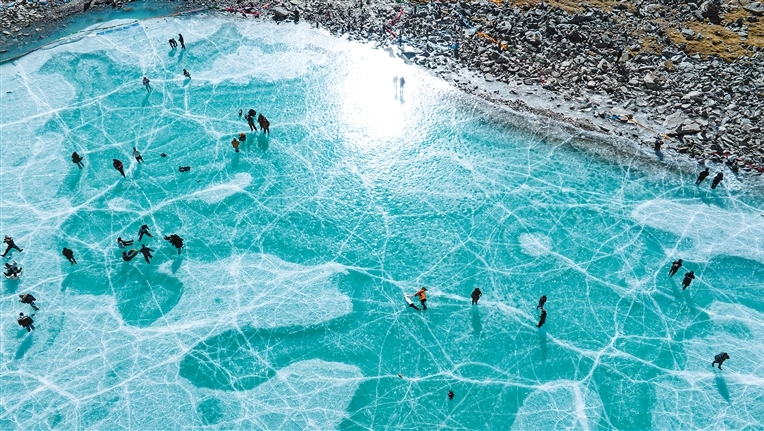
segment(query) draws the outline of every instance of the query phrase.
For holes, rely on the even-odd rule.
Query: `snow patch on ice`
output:
[[[680,237],[676,246],[679,250],[670,250],[672,256],[679,253],[687,260],[699,262],[707,261],[718,255],[736,256],[758,261],[764,263],[764,217],[757,213],[729,210],[701,203],[682,203],[659,199],[643,202],[633,210],[631,216],[637,223],[674,234]],[[680,239],[688,239],[690,243],[683,243]]]

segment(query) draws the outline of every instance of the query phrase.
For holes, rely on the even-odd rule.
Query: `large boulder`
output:
[[[282,7],[276,7],[272,8],[272,12],[274,16],[274,18],[279,19],[284,19],[290,16],[291,12],[286,9]]]

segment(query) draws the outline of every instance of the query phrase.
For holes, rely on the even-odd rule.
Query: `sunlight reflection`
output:
[[[407,129],[417,124],[422,111],[416,109],[413,87],[410,83],[413,79],[409,78],[401,91],[397,78],[405,74],[407,68],[390,69],[390,62],[385,53],[375,53],[371,56],[367,55],[359,61],[347,64],[347,71],[337,85],[335,93],[340,97],[340,111],[354,145],[360,148],[377,148],[403,139]]]

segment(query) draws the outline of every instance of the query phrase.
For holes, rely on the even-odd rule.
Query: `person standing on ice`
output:
[[[678,260],[673,262],[670,270],[668,274],[671,278],[675,275],[678,270],[678,269],[682,267],[682,259],[678,259]]]
[[[536,308],[537,311],[540,307],[543,310],[545,303],[547,300],[547,299],[546,295],[542,295],[539,300],[539,302]]]
[[[233,147],[238,154],[239,150],[240,143],[237,138],[233,138],[231,142],[231,143]]]
[[[714,178],[712,182],[711,188],[714,189],[718,186],[718,184],[722,181],[724,176],[722,172],[719,172]]]
[[[134,147],[133,150],[133,155],[137,162],[140,164],[144,161],[140,152]]]
[[[183,34],[179,34],[178,42],[181,44],[182,49],[184,49],[186,48],[184,43],[184,39],[182,35]]]
[[[113,167],[120,172],[123,177],[125,177],[124,168],[123,164],[120,160],[116,159],[113,159]]]
[[[710,168],[707,168],[699,174],[695,183],[696,185],[700,185],[709,175],[710,174],[709,169]]]
[[[8,236],[5,236],[3,242],[8,245],[4,253],[0,256],[5,257],[7,254],[11,249],[15,249],[22,253],[23,249],[21,249],[17,246],[12,238]]]
[[[482,295],[482,291],[477,287],[476,286],[471,295],[472,301],[472,305],[477,305],[479,300]]]
[[[251,131],[257,131],[257,127],[255,125],[255,121],[253,116],[248,114],[245,117],[247,121]]]
[[[79,156],[77,152],[73,152],[71,157],[73,163],[77,164],[77,165],[81,170],[84,166],[84,164],[82,162],[83,158],[80,156]]]
[[[144,245],[143,244],[140,250],[139,250],[143,255],[147,263],[150,263],[150,258],[153,258],[153,255],[150,253],[154,251],[154,250]]]
[[[139,237],[139,241],[141,241],[144,234],[150,237],[152,237],[154,236],[149,233],[149,227],[145,224],[141,226],[138,233]]]
[[[72,250],[65,247],[64,247],[62,251],[62,253],[67,259],[70,263],[72,265],[76,264],[77,263],[74,257],[73,251]]]
[[[150,80],[146,77],[144,76],[142,81],[148,93],[152,92],[152,88],[150,84]]]
[[[721,370],[722,365],[725,360],[730,359],[729,355],[725,352],[719,354],[714,357],[714,361],[712,363],[712,367],[714,367],[714,365],[718,363],[719,365],[719,370]]]
[[[683,288],[682,290],[685,290],[690,285],[691,281],[695,278],[694,271],[689,271],[691,272],[686,273],[682,282]]]

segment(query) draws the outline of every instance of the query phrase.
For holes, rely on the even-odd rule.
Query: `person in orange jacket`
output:
[[[419,301],[420,301],[423,310],[427,310],[427,308],[425,303],[427,299],[426,294],[427,288],[423,288],[418,291],[418,292],[414,294],[414,296],[419,297]]]

